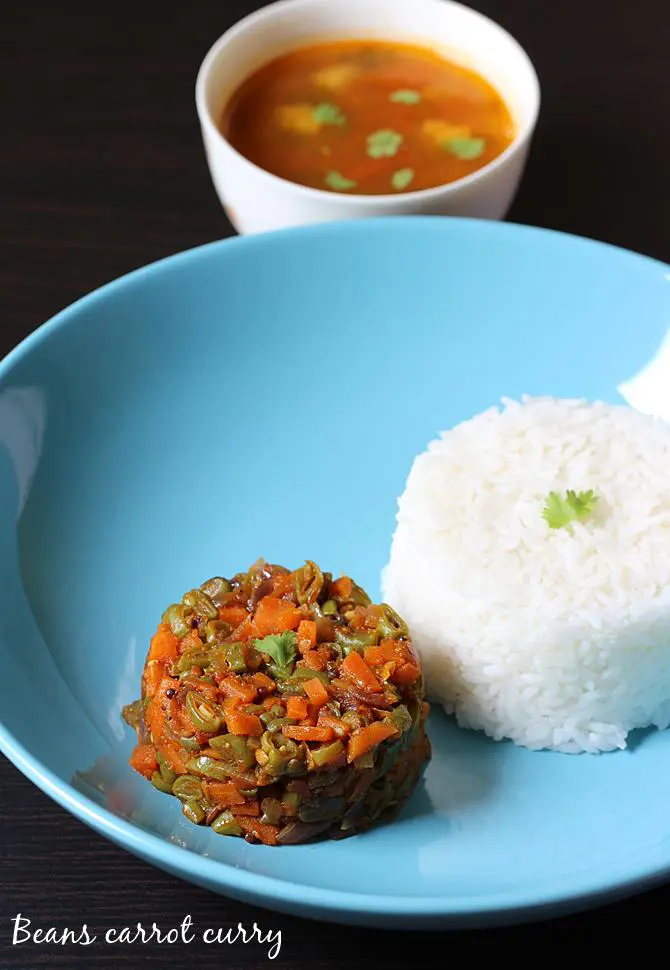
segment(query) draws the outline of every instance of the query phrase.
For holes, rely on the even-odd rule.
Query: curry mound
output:
[[[320,838],[342,838],[359,832],[396,812],[414,788],[431,751],[424,727],[427,711],[420,665],[404,621],[387,604],[373,605],[364,590],[345,575],[335,580],[311,561],[295,571],[261,561],[230,579],[213,577],[166,610],[151,643],[143,673],[141,699],[123,709],[126,721],[137,730],[138,741],[129,763],[158,789],[181,800],[183,813],[191,822],[210,826],[216,832],[270,845],[298,844]]]

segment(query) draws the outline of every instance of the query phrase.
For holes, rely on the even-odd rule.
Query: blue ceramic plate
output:
[[[136,696],[147,642],[165,605],[211,574],[244,568],[259,556],[294,566],[309,556],[333,571],[347,570],[376,595],[394,524],[395,507],[413,457],[437,432],[509,396],[550,394],[631,401],[663,410],[665,333],[670,325],[670,286],[667,266],[593,242],[513,225],[453,220],[407,218],[327,226],[212,244],[150,266],[105,287],[63,311],[0,364],[0,746],[35,784],[94,829],[159,867],[212,890],[292,913],[362,924],[427,926],[514,921],[585,906],[646,887],[670,873],[670,734],[640,734],[626,752],[597,756],[535,753],[458,729],[438,710],[429,719],[434,755],[424,780],[398,821],[345,842],[271,849],[219,836],[183,821],[177,804],[154,790],[125,766],[133,739],[120,720],[121,706]]]

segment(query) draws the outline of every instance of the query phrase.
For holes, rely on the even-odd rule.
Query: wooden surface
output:
[[[194,107],[193,84],[199,63],[210,44],[236,19],[263,4],[252,0],[208,0],[176,5],[140,0],[99,4],[37,1],[8,5],[0,15],[0,311],[0,355],[65,305],[104,282],[147,262],[231,233],[208,180]],[[27,967],[193,967],[258,968],[272,965],[293,970],[444,967],[450,953],[470,953],[472,947],[531,956],[566,941],[573,947],[660,932],[670,901],[668,888],[580,916],[514,929],[444,935],[393,934],[346,929],[278,916],[216,897],[154,870],[101,839],[53,804],[4,760],[0,761],[0,968]],[[528,171],[510,219],[594,237],[670,261],[669,207],[667,185],[670,103],[667,63],[670,35],[668,0],[564,0],[552,4],[529,0],[475,0],[472,5],[497,19],[524,44],[537,66],[544,92],[541,120]],[[194,945],[94,946],[11,945],[12,919],[19,912],[41,927],[79,928],[85,921],[93,932],[154,921],[167,930],[190,913],[199,926],[253,926],[283,931],[280,954],[271,962],[259,944],[198,947]]]

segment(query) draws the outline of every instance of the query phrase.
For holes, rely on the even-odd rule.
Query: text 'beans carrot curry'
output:
[[[503,99],[483,77],[422,47],[379,41],[341,41],[297,49],[268,63],[242,83],[223,112],[219,128],[232,146],[253,163],[282,178],[311,187],[336,192],[369,195],[390,194],[427,189],[460,179],[490,162],[507,148],[515,136],[513,120]]]
[[[294,572],[260,561],[244,573],[211,579],[168,608],[152,640],[142,678],[142,698],[124,709],[124,717],[138,732],[138,743],[131,757],[131,765],[161,791],[180,799],[184,815],[194,823],[210,825],[215,832],[273,845],[299,844],[319,837],[342,838],[363,830],[399,808],[414,788],[431,750],[423,725],[427,714],[421,669],[404,622],[388,605],[373,605],[364,590],[346,576],[335,579],[310,561]]]

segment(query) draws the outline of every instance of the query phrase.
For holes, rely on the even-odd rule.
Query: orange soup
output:
[[[374,41],[340,41],[297,49],[272,61],[245,80],[225,108],[220,123],[221,132],[238,152],[260,167],[287,180],[315,188],[366,196],[422,190],[455,181],[481,168],[503,152],[514,138],[514,126],[508,107],[495,89],[477,73],[451,62],[428,49],[397,43]]]

